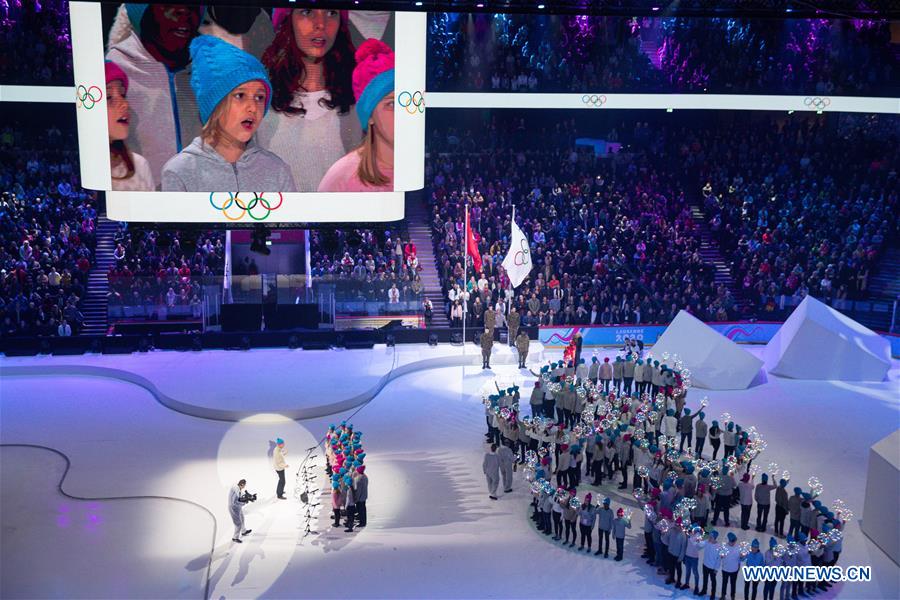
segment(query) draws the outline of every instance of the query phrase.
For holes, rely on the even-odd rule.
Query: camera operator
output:
[[[248,529],[244,530],[244,524],[243,507],[247,502],[255,500],[255,497],[244,492],[246,485],[246,479],[241,479],[236,485],[231,488],[229,495],[229,512],[235,526],[235,532],[232,541],[242,544],[241,536],[245,536],[250,534],[252,530]]]

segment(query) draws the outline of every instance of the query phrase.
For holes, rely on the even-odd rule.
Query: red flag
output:
[[[470,226],[468,209],[467,207],[465,216],[466,222],[466,230],[467,234],[466,247],[467,255],[472,257],[473,263],[476,273],[482,272],[482,262],[478,247],[477,241],[475,235]]]

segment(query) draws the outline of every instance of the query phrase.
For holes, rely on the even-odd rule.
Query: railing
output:
[[[180,320],[201,320],[203,331],[219,327],[222,306],[226,304],[261,305],[316,305],[319,328],[332,328],[340,321],[342,328],[368,328],[377,327],[401,317],[406,327],[423,320],[422,294],[414,292],[410,285],[399,284],[396,294],[389,294],[390,285],[384,282],[369,282],[330,277],[313,278],[311,287],[307,287],[306,275],[300,274],[261,273],[252,275],[233,275],[226,290],[223,276],[201,278],[194,286],[199,300],[192,305],[182,305],[178,299],[172,307],[165,302],[146,302],[142,304],[110,303],[110,321],[137,320],[168,322]],[[157,283],[157,294],[162,293]]]
[[[162,328],[177,330],[182,327],[207,331],[220,327],[222,306],[226,304],[286,305],[316,305],[319,329],[339,326],[343,329],[382,327],[400,318],[403,327],[421,326],[424,322],[423,296],[409,285],[399,282],[397,293],[389,293],[392,284],[385,282],[372,282],[330,277],[315,277],[308,288],[305,275],[266,273],[253,275],[234,275],[227,290],[222,276],[156,278],[146,277],[111,282],[108,315],[110,325],[120,328],[135,323],[156,324]],[[890,333],[900,331],[900,306],[897,298],[873,298],[865,300],[831,299],[829,305],[872,329]],[[755,316],[762,321],[784,321],[801,299],[789,296],[778,296],[773,311],[758,310]]]
[[[205,330],[209,322],[217,318],[217,307],[212,292],[221,293],[216,284],[221,278],[185,275],[171,275],[163,277],[147,276],[110,279],[109,284],[109,294],[107,298],[107,313],[109,325],[118,333],[135,328],[155,328],[168,331],[194,331]]]
[[[863,300],[839,299],[821,299],[826,304],[873,329],[893,333],[897,332],[900,325],[900,315],[898,315],[898,298],[875,297]],[[775,298],[775,310],[769,311],[762,309],[755,312],[760,319],[771,320],[784,320],[803,299],[798,297],[781,295]],[[769,296],[762,296],[757,299],[762,306],[768,301]]]

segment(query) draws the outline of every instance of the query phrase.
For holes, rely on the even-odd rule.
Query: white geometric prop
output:
[[[900,519],[898,519],[897,500],[900,495],[900,428],[875,444],[870,449],[865,496],[861,527],[864,533],[896,563],[900,565]]]
[[[836,310],[808,295],[796,308],[767,345],[764,353],[766,367],[769,373],[790,378],[814,380],[882,381],[890,367],[890,344],[888,340]]]
[[[718,390],[747,389],[758,373],[763,362],[736,344],[687,312],[681,310],[652,347],[653,358],[662,362],[661,357],[664,352],[677,356],[691,372],[692,385],[700,388]]]

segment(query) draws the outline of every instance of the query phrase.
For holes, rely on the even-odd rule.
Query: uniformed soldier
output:
[[[525,363],[529,350],[530,340],[525,330],[521,330],[515,340],[515,344],[518,352],[519,362],[519,368],[525,368]]]
[[[509,345],[518,345],[517,336],[521,320],[521,315],[516,310],[515,306],[512,306],[507,317],[508,329],[508,341]]]
[[[483,369],[490,369],[490,359],[493,343],[493,336],[492,331],[486,328],[480,338],[480,343],[482,351],[483,363]]]
[[[488,305],[488,307],[484,314],[484,321],[485,327],[490,333],[493,336],[496,326],[497,314],[492,305]]]

